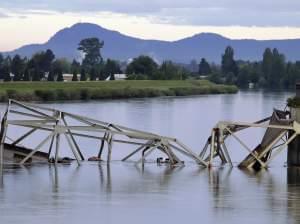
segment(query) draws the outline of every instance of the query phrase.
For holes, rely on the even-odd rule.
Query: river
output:
[[[286,152],[279,155],[271,164],[270,168],[257,173],[243,171],[236,168],[214,166],[210,169],[204,169],[188,161],[184,167],[172,168],[154,163],[147,163],[143,166],[132,163],[123,163],[118,161],[123,154],[121,148],[113,150],[113,160],[112,164],[84,162],[79,168],[75,163],[71,165],[35,165],[28,167],[12,167],[7,165],[4,169],[3,182],[0,186],[0,223],[90,223],[94,222],[103,223],[190,223],[194,222],[231,224],[236,223],[300,223],[300,169],[285,168]],[[92,117],[97,119],[177,138],[199,153],[211,131],[212,127],[220,120],[255,121],[268,116],[272,113],[273,108],[284,109],[288,97],[294,94],[290,92],[242,91],[234,95],[208,95],[188,97],[176,97],[141,99],[44,104],[45,105],[66,111]],[[243,150],[234,140],[229,140],[228,147],[235,165],[248,154]],[[256,145],[263,134],[263,130],[257,129],[239,135],[251,147]],[[93,145],[86,144],[85,153],[89,156],[93,155]],[[2,104],[0,110],[2,114],[6,106]]]

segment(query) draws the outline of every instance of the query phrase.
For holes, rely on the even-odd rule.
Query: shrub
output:
[[[44,101],[53,101],[57,99],[55,92],[56,91],[50,90],[35,90],[35,92],[34,92],[37,97]]]

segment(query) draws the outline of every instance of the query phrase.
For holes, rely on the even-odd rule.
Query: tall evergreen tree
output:
[[[48,74],[47,81],[53,81],[51,82],[55,81],[53,70],[51,69]]]
[[[40,70],[36,67],[37,68],[33,69],[33,72],[32,81],[41,81],[41,74]]]
[[[11,75],[10,77],[11,69],[11,60],[10,56],[8,56],[3,60],[2,69],[4,81],[11,81]]]
[[[271,81],[272,70],[273,62],[273,54],[270,48],[266,48],[263,54],[262,69],[263,75],[264,73],[264,77],[267,83]]]
[[[11,67],[11,71],[14,76],[13,80],[16,81],[21,81],[23,78],[23,74],[25,66],[23,59],[22,59],[18,54],[14,56],[12,60]]]
[[[107,59],[107,60],[104,67],[104,71],[103,71],[106,77],[105,78],[112,76],[112,75],[121,73],[121,71],[119,63],[116,61],[111,59]]]
[[[80,81],[86,81],[87,80],[86,73],[84,68],[81,69],[80,77]]]
[[[10,70],[10,68],[8,64],[4,64],[3,67],[3,73],[4,81],[7,82],[11,81]]]
[[[279,87],[280,85],[280,83],[284,76],[285,72],[285,59],[284,55],[279,53],[279,51],[275,48],[274,47],[272,54],[273,52],[272,70],[270,83],[270,87]]]
[[[229,46],[225,49],[225,53],[222,56],[222,72],[225,76],[230,73],[234,74],[236,77],[238,73],[238,67],[235,60],[234,59],[234,51],[232,47],[230,46]]]
[[[78,78],[76,70],[73,70],[72,82],[73,81],[78,81]]]
[[[199,75],[208,75],[212,72],[209,64],[206,60],[205,58],[202,58],[200,63],[199,65],[199,69],[198,71]]]
[[[63,73],[61,69],[57,71],[57,81],[59,82],[63,82],[64,80]]]
[[[92,81],[96,81],[97,75],[96,69],[93,67],[90,72],[90,80]]]
[[[0,79],[4,79],[4,70],[3,72],[4,58],[3,56],[0,52]]]
[[[0,52],[0,65],[2,65],[4,61],[4,58],[2,54]]]
[[[26,81],[31,81],[30,73],[28,68],[26,68],[24,72],[24,75],[23,80]]]

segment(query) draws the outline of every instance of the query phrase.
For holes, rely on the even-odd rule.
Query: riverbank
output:
[[[112,99],[135,98],[155,97],[164,96],[184,96],[191,95],[212,94],[235,93],[239,90],[234,86],[222,85],[218,85],[205,80],[187,80],[183,81],[179,80],[172,80],[164,81],[160,80],[150,81],[143,81],[132,80],[128,81],[93,82],[18,82],[0,83],[0,102],[5,102],[9,98],[24,101],[48,101],[67,100]]]

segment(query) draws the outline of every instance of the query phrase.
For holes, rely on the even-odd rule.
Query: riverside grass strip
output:
[[[235,93],[239,90],[235,86],[223,85],[218,85],[205,80],[154,80],[129,80],[127,81],[120,81],[68,82],[9,82],[0,84],[0,102],[6,102],[9,98],[12,99],[24,101],[54,101],[77,100],[117,99],[134,98],[159,97],[162,96],[184,96],[191,95]]]

